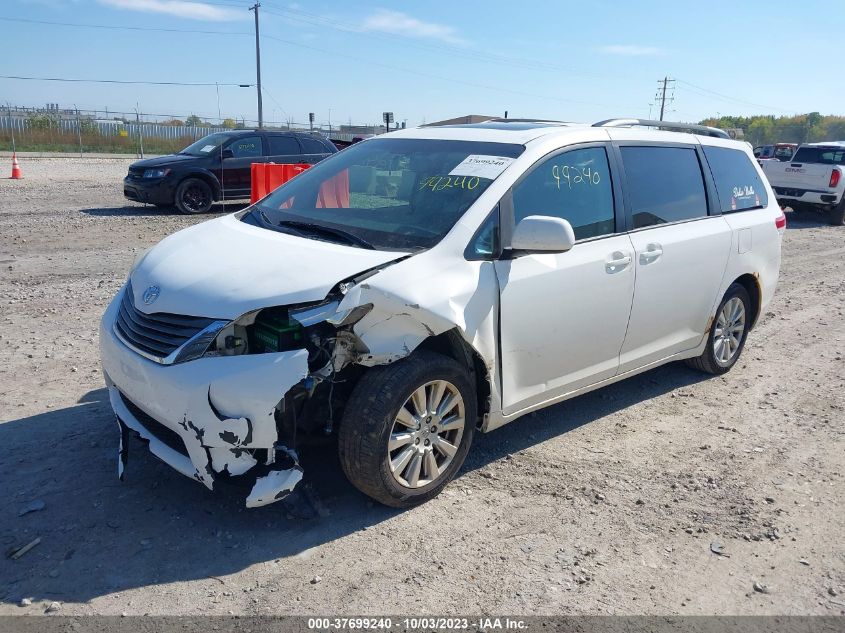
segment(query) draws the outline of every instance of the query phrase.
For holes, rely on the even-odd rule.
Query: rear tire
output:
[[[741,355],[751,323],[751,302],[747,291],[741,284],[733,283],[726,292],[716,311],[707,339],[707,343],[703,352],[699,357],[686,360],[687,365],[700,371],[714,375],[724,374],[734,366]]]
[[[187,178],[180,183],[177,187],[175,195],[175,206],[181,213],[189,215],[205,213],[209,211],[213,203],[213,193],[211,188],[208,183],[201,179],[197,178]]]
[[[380,503],[397,508],[409,508],[433,498],[448,484],[463,464],[473,438],[477,414],[476,392],[467,370],[453,359],[422,349],[393,364],[369,369],[359,381],[347,402],[339,431],[338,450],[343,471],[354,486]],[[421,394],[420,405],[414,399],[415,394]]]
[[[831,225],[838,226],[845,224],[845,193],[839,204],[828,211],[828,220]]]

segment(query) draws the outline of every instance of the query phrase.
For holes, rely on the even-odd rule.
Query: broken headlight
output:
[[[366,315],[372,308],[372,303],[346,310],[338,311],[339,301],[331,300],[311,305],[287,307],[282,306],[267,308],[245,314],[222,329],[209,349],[209,355],[221,355],[225,356],[281,352],[306,348],[310,351],[325,351],[325,343],[333,339],[337,328],[354,324]]]

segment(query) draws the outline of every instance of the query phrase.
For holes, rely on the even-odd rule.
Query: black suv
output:
[[[319,135],[299,132],[256,130],[240,130],[209,134],[176,154],[143,160],[131,164],[124,180],[124,196],[131,200],[166,207],[174,206],[184,214],[206,213],[214,201],[249,198],[251,189],[251,164],[261,162],[292,163],[315,163],[338,151],[331,141]]]

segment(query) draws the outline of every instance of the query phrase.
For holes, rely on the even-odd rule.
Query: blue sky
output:
[[[261,8],[262,62],[265,120],[303,122],[312,110],[320,123],[376,123],[385,109],[410,125],[469,113],[589,121],[618,116],[656,117],[655,98],[658,78],[676,78],[667,119],[694,120],[717,114],[789,114],[818,111],[824,114],[843,114],[845,89],[837,72],[836,36],[812,37],[825,26],[843,23],[845,3],[839,1],[790,3],[775,0],[707,3],[578,1],[570,2],[428,1],[414,3],[263,0]],[[255,83],[252,0],[3,0],[0,4],[4,49],[0,75],[209,83]],[[0,102],[32,106],[56,101],[63,107],[132,112],[138,103],[142,112],[217,117],[218,105],[215,86],[158,86],[27,81],[0,78]],[[256,89],[221,86],[220,107],[223,116],[256,119]],[[43,22],[120,27],[116,29],[47,24]],[[789,54],[794,43],[800,54]]]

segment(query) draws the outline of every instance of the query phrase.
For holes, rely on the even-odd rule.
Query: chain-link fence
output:
[[[146,154],[165,154],[179,151],[203,136],[216,132],[239,129],[249,129],[257,126],[257,121],[228,119],[214,121],[193,115],[183,117],[138,113],[120,113],[105,111],[83,111],[72,109],[28,109],[11,107],[0,112],[0,149],[39,152],[87,153]],[[319,132],[334,140],[351,141],[354,137],[384,133],[384,127],[380,125],[318,125],[287,121],[283,122],[264,122],[265,129],[281,129]]]

